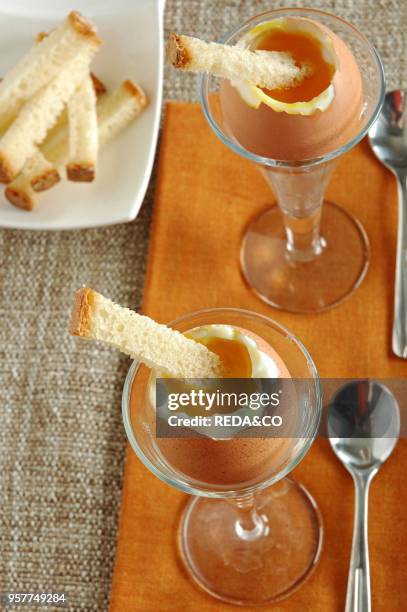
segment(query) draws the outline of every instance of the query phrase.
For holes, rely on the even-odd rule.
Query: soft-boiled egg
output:
[[[274,90],[263,89],[251,83],[240,81],[221,81],[220,96],[225,128],[233,138],[248,150],[262,156],[282,160],[299,160],[321,156],[338,148],[355,136],[359,129],[363,103],[362,79],[358,65],[350,48],[335,34],[323,25],[308,19],[287,17],[261,23],[247,33],[238,44],[261,53],[272,51],[283,51],[291,54],[298,66],[308,68],[306,75],[291,87]]]
[[[311,115],[317,110],[325,111],[334,98],[334,88],[332,81],[337,68],[338,62],[333,43],[326,33],[312,21],[286,18],[262,23],[251,30],[239,43],[247,47],[256,49],[256,53],[266,53],[270,51],[279,51],[288,53],[292,56],[299,67],[307,66],[308,70],[305,77],[291,87],[275,90],[263,89],[247,82],[239,81],[233,83],[243,98],[252,108],[258,108],[262,102],[277,112],[285,112],[291,114]]]

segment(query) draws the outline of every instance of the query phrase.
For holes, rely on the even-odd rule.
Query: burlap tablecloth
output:
[[[66,332],[72,294],[82,284],[91,285],[122,303],[137,308],[141,300],[154,186],[154,174],[139,218],[133,223],[104,229],[54,233],[0,230],[0,393],[1,397],[0,460],[1,521],[0,526],[0,591],[45,589],[67,593],[70,610],[107,610],[115,546],[125,444],[120,409],[122,383],[128,366],[128,360],[109,350],[81,343],[69,338]],[[407,0],[328,0],[296,3],[331,10],[360,26],[380,50],[386,67],[388,87],[407,86]],[[289,6],[290,2],[258,0],[167,0],[166,29],[217,39],[235,24],[253,14],[272,7]],[[197,99],[198,85],[196,77],[176,74],[167,69],[164,87],[165,98]]]

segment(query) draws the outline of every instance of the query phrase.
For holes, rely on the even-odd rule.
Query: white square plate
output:
[[[41,194],[38,206],[31,212],[19,210],[8,203],[0,185],[0,226],[25,229],[68,229],[100,226],[131,221],[137,216],[149,182],[156,146],[160,117],[162,94],[163,34],[163,20],[164,0],[82,0],[74,3],[75,8],[95,22],[104,43],[91,68],[106,84],[110,92],[125,78],[132,78],[143,87],[149,97],[150,105],[132,125],[104,150],[100,154],[95,182],[88,184],[71,183],[65,180],[49,191]],[[50,29],[72,10],[72,0],[0,0],[0,75],[5,73],[32,45],[37,32]]]

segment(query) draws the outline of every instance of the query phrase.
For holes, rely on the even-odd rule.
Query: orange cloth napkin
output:
[[[182,314],[207,307],[240,307],[269,315],[297,334],[311,353],[322,377],[402,377],[407,375],[407,364],[391,354],[391,334],[397,214],[395,185],[389,173],[378,164],[365,141],[341,159],[326,195],[358,217],[367,231],[371,246],[371,263],[366,279],[350,300],[334,309],[318,315],[295,315],[274,310],[261,302],[246,286],[240,275],[238,256],[242,235],[248,220],[273,201],[269,188],[255,167],[226,148],[212,133],[198,104],[168,103],[162,144],[143,311],[159,321],[168,322]],[[111,601],[111,612],[190,610],[203,612],[232,609],[202,592],[190,580],[179,559],[176,544],[177,527],[187,497],[166,485],[150,474],[130,448],[127,454],[120,523]],[[322,556],[316,572],[293,596],[267,609],[287,611],[337,612],[344,608],[353,523],[353,482],[332,453],[327,440],[318,440],[293,475],[308,488],[318,502],[324,519],[325,539]],[[407,442],[402,440],[371,486],[369,528],[373,606],[375,612],[405,610],[407,559],[407,492],[403,485],[407,454]]]

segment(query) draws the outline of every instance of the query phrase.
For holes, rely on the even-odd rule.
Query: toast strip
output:
[[[106,93],[106,87],[104,83],[92,72],[91,71],[90,75],[92,79],[96,95],[98,96],[103,94]],[[37,34],[35,38],[36,43],[40,43],[50,35],[46,32],[42,31],[38,33]]]
[[[99,137],[100,146],[106,146],[140,114],[145,109],[148,104],[148,99],[141,87],[131,80],[126,80],[120,85],[116,91],[103,97],[97,105],[97,109]]]
[[[106,93],[107,91],[106,85],[104,83],[99,77],[92,72],[90,74],[96,96],[98,97]]]
[[[22,105],[56,77],[75,56],[82,53],[92,43],[99,46],[101,42],[93,25],[77,12],[73,10],[66,18],[63,23],[47,36],[42,37],[40,41],[7,73],[0,84],[0,131],[7,128]]]
[[[68,102],[69,134],[69,158],[66,168],[67,178],[72,181],[81,182],[90,182],[94,180],[97,160],[98,146],[98,126],[96,108],[96,97],[91,77],[87,76],[80,84],[77,90]]]
[[[84,338],[101,341],[114,347],[122,352],[154,369],[178,378],[204,378],[220,376],[223,371],[219,357],[208,350],[205,346],[187,338],[179,332],[126,308],[121,307],[90,288],[84,288],[77,291],[75,295],[73,311],[70,325],[70,333]]]
[[[127,80],[121,84],[117,90],[102,97],[98,102],[97,106],[99,141],[100,148],[107,145],[118,133],[124,129],[137,117],[147,104],[147,99],[142,89],[132,81]],[[68,129],[64,127],[56,132],[52,137],[47,139],[41,149],[40,155],[46,159],[43,166],[46,173],[46,177],[40,173],[29,174],[26,170],[26,165],[18,177],[7,186],[5,194],[10,203],[20,208],[31,210],[35,207],[38,201],[38,194],[34,191],[33,186],[42,185],[43,189],[53,186],[45,181],[49,171],[49,162],[58,174],[62,174],[69,152],[69,142]]]
[[[26,160],[34,154],[36,147],[44,140],[49,129],[54,126],[65,105],[70,98],[89,69],[89,64],[99,47],[99,42],[90,39],[87,47],[65,66],[64,70],[47,85],[33,96],[24,106],[13,123],[4,134],[0,141],[0,182],[8,183],[13,180],[22,168]]]
[[[31,186],[34,191],[39,192],[49,189],[61,180],[61,164],[56,168],[44,155],[38,148],[32,157],[25,164],[21,172],[25,175],[30,182]],[[66,129],[68,118],[65,108],[55,126],[48,132],[46,142],[49,140],[55,141],[55,137],[59,139],[62,128]],[[107,89],[103,82],[91,72],[90,74],[95,95],[98,97],[106,93]]]
[[[107,88],[103,81],[96,75],[91,72],[90,74],[93,84],[95,93],[98,98],[103,95],[107,92]],[[10,113],[8,119],[0,127],[0,137],[8,128],[15,119],[21,107],[15,109],[15,112]]]
[[[34,190],[26,179],[25,175],[21,173],[13,182],[8,185],[5,191],[5,195],[8,201],[17,208],[27,211],[32,211],[37,206],[39,199],[39,195]]]
[[[47,190],[61,180],[60,174],[57,168],[38,150],[37,150],[32,157],[28,159],[24,166],[22,173],[26,175],[26,177],[34,177],[30,182],[33,190],[39,192]]]
[[[249,81],[260,87],[275,89],[291,86],[298,82],[309,71],[309,67],[305,66],[299,68],[288,53],[270,51],[251,51],[242,47],[226,45],[212,42],[208,43],[197,38],[172,33],[169,38],[167,46],[167,57],[174,68],[186,71],[210,73],[215,76],[232,80],[238,80]]]

